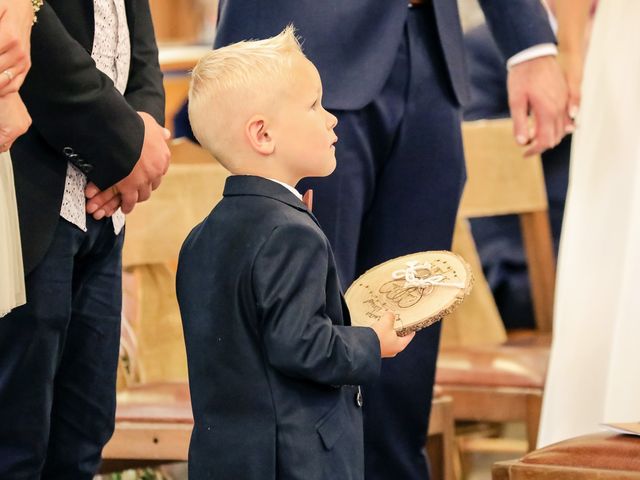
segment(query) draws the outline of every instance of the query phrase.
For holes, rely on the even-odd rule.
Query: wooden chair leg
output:
[[[443,396],[434,399],[432,405],[429,433],[426,447],[425,447],[430,460],[432,479],[453,480],[460,478],[459,472],[460,472],[459,462],[455,461],[457,454],[452,402],[451,398]]]
[[[525,418],[527,440],[528,444],[528,452],[534,451],[536,447],[542,404],[542,396],[539,394],[531,394],[527,396],[526,402],[526,420]]]

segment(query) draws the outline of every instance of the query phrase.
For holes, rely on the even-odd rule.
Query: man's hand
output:
[[[574,127],[573,122],[567,113],[568,91],[564,76],[555,58],[551,56],[545,56],[526,61],[511,67],[508,78],[509,103],[514,124],[514,134],[517,142],[521,145],[530,147],[525,151],[525,156],[537,154],[555,146],[561,141],[565,134],[572,132]],[[528,116],[530,110],[533,116],[533,128],[530,132]]]
[[[106,216],[111,216],[120,206],[125,214],[130,213],[133,209],[136,203],[146,201],[154,190],[160,185],[162,176],[166,174],[169,167],[170,152],[166,142],[170,137],[170,131],[160,126],[148,113],[138,112],[145,123],[145,132],[141,156],[130,174],[125,178],[107,190],[100,191],[95,184],[89,183],[84,193],[89,200],[86,211],[98,220]]]
[[[0,96],[17,92],[22,84],[30,65],[30,36],[34,15],[31,0],[0,0]]]
[[[415,336],[415,332],[403,337],[399,337],[393,327],[394,326],[395,318],[394,314],[390,312],[385,312],[382,316],[380,320],[371,327],[377,335],[380,343],[381,355],[382,358],[387,358],[394,357],[399,353],[404,350],[414,337]]]
[[[18,93],[11,93],[4,96],[0,97],[0,152],[5,152],[9,150],[16,138],[25,133],[31,124],[31,119]]]

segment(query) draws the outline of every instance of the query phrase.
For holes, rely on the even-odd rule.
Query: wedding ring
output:
[[[7,77],[9,82],[11,82],[14,78],[14,76],[10,69],[6,69],[1,73]]]
[[[118,190],[117,186],[113,185],[111,188],[112,192],[114,195],[115,196],[117,196],[121,193]]]

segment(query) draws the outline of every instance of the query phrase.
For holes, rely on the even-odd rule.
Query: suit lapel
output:
[[[242,175],[231,175],[226,181],[223,195],[226,197],[244,195],[263,196],[277,200],[305,213],[320,227],[319,223],[315,216],[307,209],[306,205],[291,192],[281,185],[272,181],[258,176]]]

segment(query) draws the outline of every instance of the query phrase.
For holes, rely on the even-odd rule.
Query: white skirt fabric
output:
[[[640,0],[608,0],[599,3],[585,69],[581,110],[573,142],[569,188],[558,262],[558,273],[554,319],[554,337],[544,398],[538,444],[543,446],[572,437],[600,430],[602,422],[638,422],[640,417],[640,293],[637,286],[640,279],[640,52]]]
[[[12,166],[9,154],[0,152],[0,317],[4,316],[12,309],[25,303],[25,289],[21,247]]]

